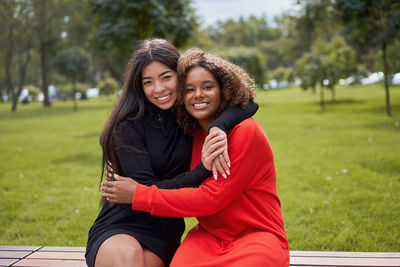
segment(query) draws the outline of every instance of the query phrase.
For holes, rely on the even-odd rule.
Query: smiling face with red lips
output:
[[[149,64],[143,68],[142,75],[142,84],[143,90],[147,99],[152,103],[161,109],[165,110],[173,107],[175,103],[177,96],[176,92],[177,90],[177,73],[166,65],[158,61],[154,61]]]
[[[192,116],[198,121],[203,130],[207,130],[210,123],[216,119],[216,112],[219,107],[221,98],[221,92],[220,85],[211,72],[204,68],[199,66],[195,66],[188,72],[185,83],[184,90],[184,96],[183,100],[187,111]]]

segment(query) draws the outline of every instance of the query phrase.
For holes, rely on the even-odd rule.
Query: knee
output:
[[[117,247],[119,257],[118,262],[119,262],[118,266],[143,266],[144,259],[144,255],[143,248],[139,245],[127,243],[125,244],[119,244],[118,249]]]

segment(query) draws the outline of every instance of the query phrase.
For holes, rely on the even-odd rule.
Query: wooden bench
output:
[[[85,247],[49,247],[31,246],[27,247],[17,246],[0,246],[0,266],[21,266],[66,267],[87,267],[84,256],[85,251]],[[322,267],[329,266],[343,267],[368,266],[381,267],[379,266],[392,267],[396,266],[400,267],[400,252],[331,252],[309,251],[290,251],[290,266],[294,267],[301,266],[318,266]]]

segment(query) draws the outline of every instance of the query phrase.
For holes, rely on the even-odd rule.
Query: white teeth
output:
[[[199,108],[205,107],[207,104],[208,103],[196,103],[195,102],[194,107]]]
[[[162,101],[166,100],[167,98],[168,100],[169,95],[168,95],[161,97],[157,98],[157,100]]]

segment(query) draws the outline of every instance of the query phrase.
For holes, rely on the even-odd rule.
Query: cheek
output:
[[[169,83],[169,89],[174,92],[176,93],[177,89],[177,87],[178,83],[177,78],[173,78],[175,79],[171,79],[171,81]]]
[[[189,99],[188,94],[184,94],[183,98],[183,102],[185,106],[186,108],[189,102]]]
[[[143,90],[145,95],[147,99],[150,99],[152,97],[153,91],[151,87],[144,87]]]

